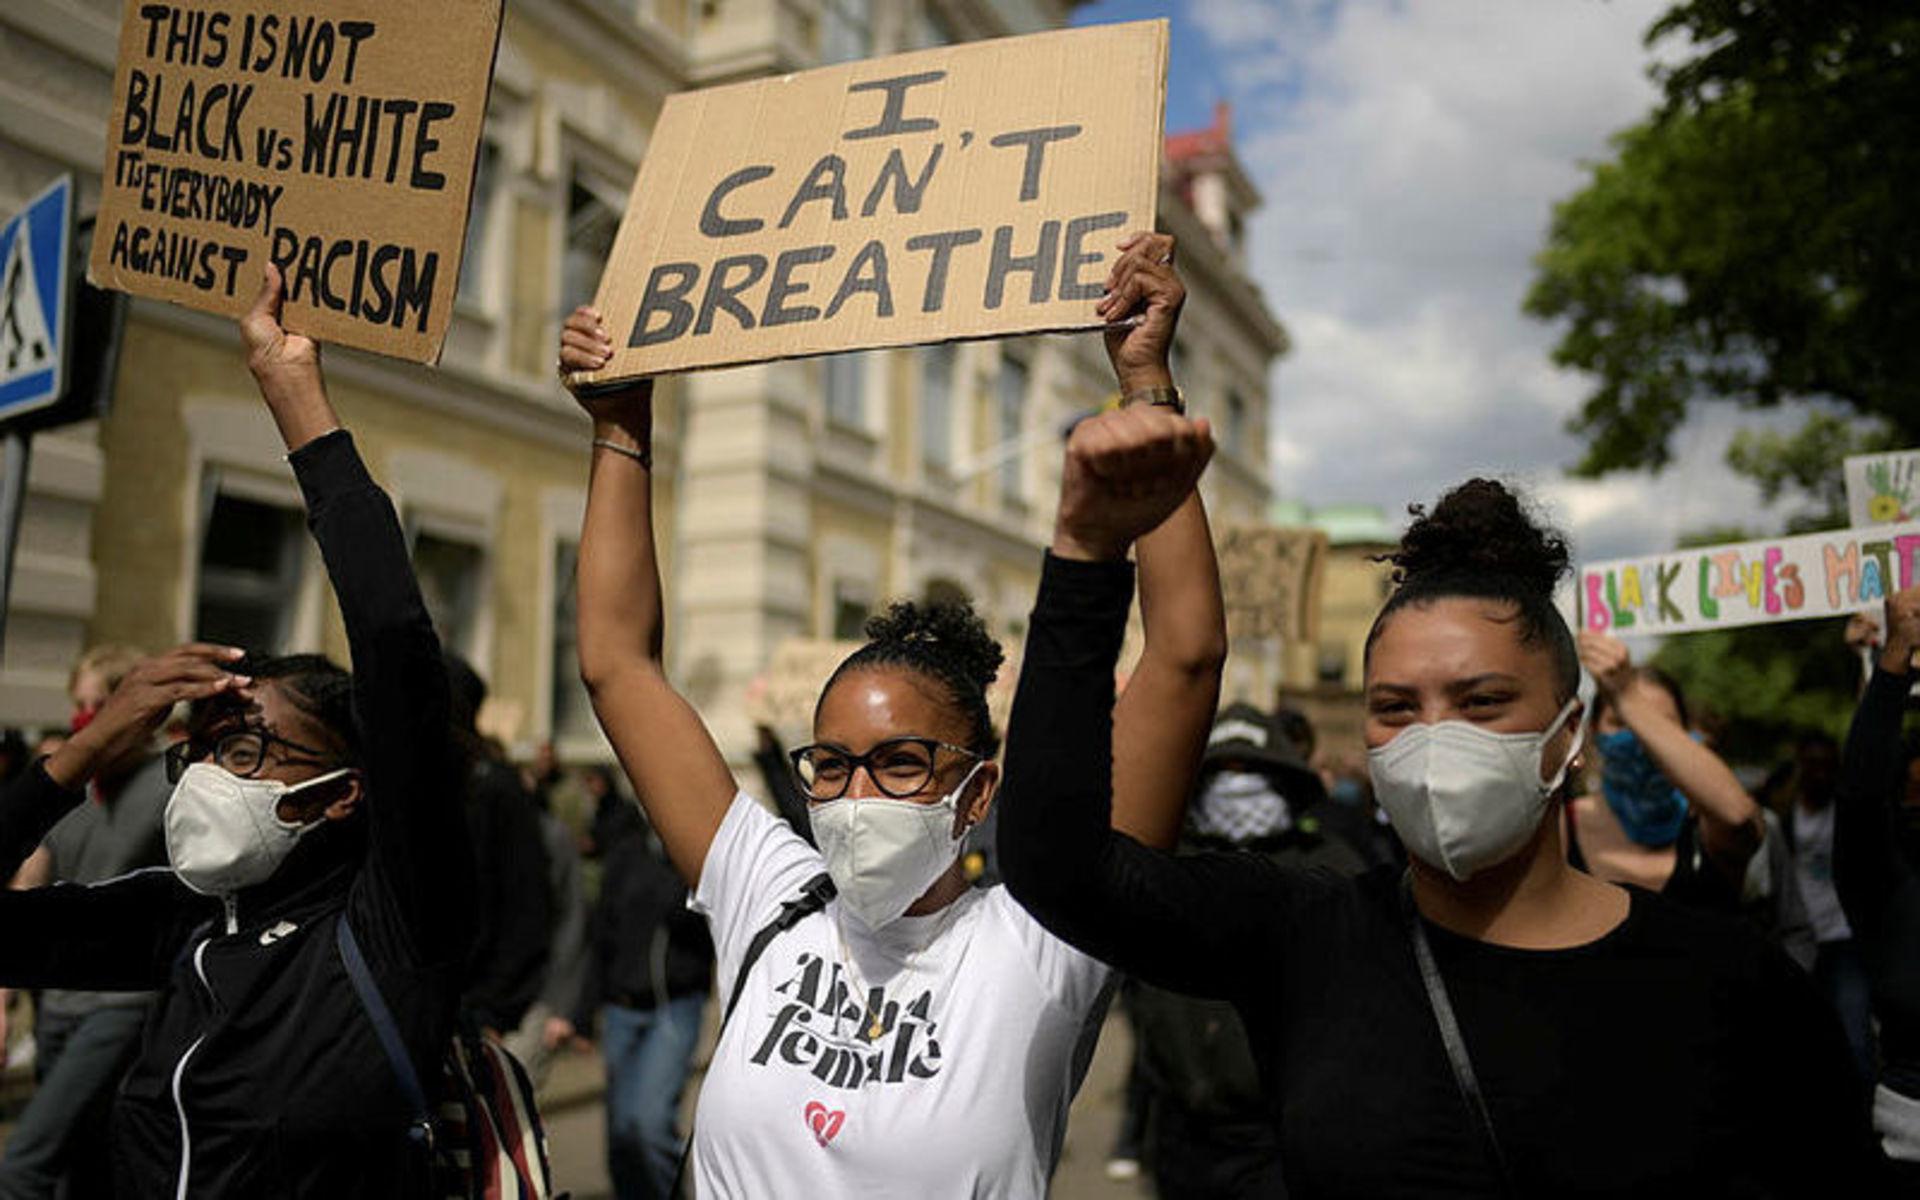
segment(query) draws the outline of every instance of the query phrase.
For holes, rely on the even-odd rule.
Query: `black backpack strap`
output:
[[[715,1044],[744,993],[744,986],[752,968],[773,940],[807,916],[820,911],[833,899],[837,891],[829,874],[822,872],[807,882],[797,896],[782,903],[780,912],[754,935],[742,957],[715,1039]],[[681,1196],[693,1140],[691,1129],[677,1161],[675,1177],[667,1195],[671,1197]]]
[[[1463,1036],[1419,913],[1413,899],[1410,873],[1402,877],[1400,892],[1401,907],[1408,926],[1422,980],[1460,1092],[1479,1133],[1503,1195],[1517,1196],[1508,1162],[1499,1141],[1488,1104],[1478,1082]]]
[[[433,1138],[430,1110],[418,1074],[406,1049],[399,1028],[376,983],[343,911],[336,923],[336,943],[349,978],[374,1029],[401,1093],[413,1115],[408,1128],[408,1137],[432,1150]]]

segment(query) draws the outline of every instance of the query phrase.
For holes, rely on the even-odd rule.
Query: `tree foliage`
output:
[[[1730,460],[1776,491],[1787,484],[1823,486],[1838,470],[1838,456],[1877,444],[1920,445],[1920,222],[1912,218],[1920,186],[1920,142],[1912,115],[1920,89],[1920,13],[1913,4],[1873,0],[1685,0],[1652,26],[1648,43],[1685,40],[1691,57],[1654,71],[1664,98],[1647,120],[1615,136],[1613,159],[1594,165],[1588,185],[1558,205],[1525,308],[1537,317],[1566,323],[1554,361],[1592,375],[1596,384],[1571,426],[1588,441],[1581,473],[1664,466],[1670,439],[1696,401],[1728,401],[1765,408],[1793,398],[1824,402],[1811,424],[1794,438],[1747,438],[1736,444]]]

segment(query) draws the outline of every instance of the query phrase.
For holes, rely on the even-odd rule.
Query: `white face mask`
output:
[[[954,834],[958,798],[983,765],[976,762],[956,787],[936,802],[926,803],[882,797],[844,797],[814,806],[810,812],[811,826],[843,907],[868,927],[875,930],[899,918],[953,863],[965,838]]]
[[[1544,731],[1500,734],[1466,721],[1453,720],[1405,727],[1391,742],[1368,752],[1368,765],[1376,796],[1409,853],[1461,881],[1515,853],[1537,830],[1548,800],[1567,774],[1572,750],[1548,779],[1543,779],[1545,747],[1573,711],[1576,702],[1570,699]]]
[[[324,817],[303,825],[280,819],[277,808],[283,801],[307,789],[349,775],[350,767],[333,771],[295,785],[268,779],[244,779],[210,762],[189,764],[175,788],[165,810],[164,821],[167,849],[173,870],[188,888],[209,896],[225,896],[268,879],[279,867],[303,835],[324,822]]]

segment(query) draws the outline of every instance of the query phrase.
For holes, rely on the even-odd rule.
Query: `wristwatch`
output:
[[[1177,387],[1170,386],[1160,387],[1156,386],[1128,392],[1120,396],[1119,407],[1124,408],[1139,404],[1149,404],[1170,409],[1179,415],[1184,416],[1186,412],[1185,401]]]

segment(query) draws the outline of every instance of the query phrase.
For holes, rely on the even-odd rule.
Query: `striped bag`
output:
[[[437,1109],[431,1109],[401,1036],[343,914],[337,923],[337,942],[345,968],[373,1025],[404,1097],[415,1114],[407,1136],[430,1157],[433,1184],[429,1194],[436,1200],[566,1200],[554,1193],[546,1136],[536,1107],[534,1086],[522,1066],[504,1046],[476,1034],[457,1032],[442,1059],[441,1100]]]

